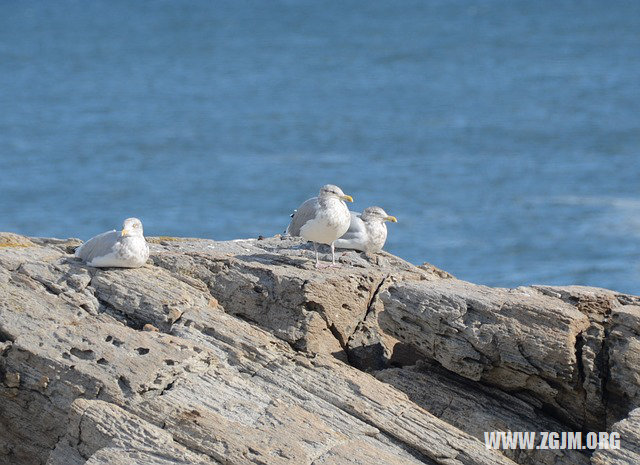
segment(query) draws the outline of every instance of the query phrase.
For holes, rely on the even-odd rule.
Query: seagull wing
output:
[[[337,248],[352,249],[365,251],[368,239],[368,235],[365,224],[360,217],[360,212],[351,212],[351,217],[350,226],[347,232],[340,238],[335,241],[335,247]]]
[[[317,196],[306,201],[296,210],[292,216],[291,221],[285,233],[291,236],[301,236],[301,228],[310,220],[316,218],[318,203]]]
[[[94,258],[107,255],[113,251],[113,247],[118,241],[118,234],[115,229],[98,235],[90,239],[75,251],[75,256],[88,263],[92,261]]]

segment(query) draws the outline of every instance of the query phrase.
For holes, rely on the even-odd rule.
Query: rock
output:
[[[29,238],[12,233],[4,232],[0,232],[0,247],[31,247],[35,245]]]
[[[484,433],[488,431],[563,431],[565,426],[543,414],[533,406],[515,396],[492,387],[480,385],[460,376],[456,376],[436,364],[422,364],[418,366],[401,369],[393,368],[382,370],[376,373],[377,378],[406,393],[413,402],[448,423],[471,434],[480,440],[484,440]],[[504,455],[521,464],[540,465],[589,464],[589,457],[581,451],[535,450],[506,450]],[[538,435],[537,446],[542,438]]]
[[[20,373],[12,372],[6,372],[4,376],[4,384],[9,388],[15,388],[19,387],[20,383]]]
[[[313,253],[306,243],[297,238],[273,238],[261,240],[239,240],[224,243],[200,240],[173,241],[160,248],[152,247],[152,257],[155,264],[179,276],[199,280],[226,311],[271,330],[275,335],[289,342],[297,349],[313,353],[333,353],[346,361],[349,340],[358,327],[358,323],[366,316],[380,289],[384,287],[391,276],[417,280],[439,279],[431,270],[425,271],[388,254],[379,254],[377,265],[361,258],[364,254],[348,253],[339,259],[346,265],[340,268],[317,271],[310,260]]]
[[[151,239],[151,264],[132,270],[88,268],[71,256],[79,241],[25,238],[32,246],[0,248],[0,464],[278,464],[562,464],[586,464],[590,457],[578,451],[498,451],[485,449],[482,433],[487,430],[548,430],[595,429],[627,416],[638,401],[638,298],[590,288],[550,288],[493,289],[462,282],[428,264],[418,268],[384,252],[372,258],[358,253],[342,254],[340,269],[315,270],[311,247],[297,239],[275,237],[224,242],[179,238]]]
[[[631,412],[627,418],[613,425],[610,431],[619,433],[619,448],[614,449],[612,448],[597,450],[593,453],[592,462],[593,465],[609,465],[636,464],[640,463],[640,409],[636,409]]]
[[[464,377],[512,392],[576,430],[604,430],[607,425],[607,409],[613,384],[608,383],[612,375],[629,381],[625,392],[632,390],[638,371],[630,365],[640,360],[633,352],[623,368],[609,362],[612,354],[608,341],[611,313],[620,311],[621,304],[616,294],[610,291],[577,287],[561,289],[545,288],[494,289],[456,280],[441,280],[428,282],[399,282],[389,287],[380,296],[384,309],[379,320],[382,330],[413,346],[429,361],[437,362],[447,369]],[[630,393],[630,397],[616,400],[616,419],[639,404],[635,393]]]
[[[172,435],[160,428],[146,422],[111,403],[95,400],[76,399],[70,406],[66,436],[59,442],[47,461],[47,465],[69,465],[90,463],[115,465],[180,464],[213,464],[218,463],[205,455],[194,453],[174,441]]]
[[[606,403],[608,419],[610,423],[618,419],[624,418],[630,406],[640,406],[640,370],[638,370],[640,359],[640,305],[625,305],[612,310],[611,319],[607,336],[603,343],[606,354],[603,358],[602,363],[606,363],[605,369],[607,374],[606,383]]]

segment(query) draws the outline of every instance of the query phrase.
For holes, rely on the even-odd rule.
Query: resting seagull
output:
[[[344,201],[354,202],[352,197],[344,194],[338,186],[328,184],[322,187],[318,196],[307,200],[292,214],[292,219],[286,231],[289,236],[300,236],[309,241],[313,242],[316,258],[315,268],[320,268],[317,244],[320,243],[330,245],[332,253],[332,265],[336,266],[335,257],[334,241],[340,237],[349,229],[350,219],[350,213]]]
[[[75,257],[80,258],[91,267],[114,267],[135,268],[143,266],[149,257],[149,248],[143,235],[143,229],[141,221],[136,218],[127,218],[123,224],[123,229],[119,232],[112,230],[93,237],[75,251]]]
[[[396,218],[387,214],[381,207],[374,206],[366,208],[362,213],[350,212],[351,217],[349,229],[341,238],[335,241],[335,247],[345,249],[353,249],[369,253],[376,253],[383,249],[387,236],[387,232],[386,221],[397,222]]]

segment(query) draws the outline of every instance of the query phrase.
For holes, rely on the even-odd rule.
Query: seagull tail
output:
[[[85,244],[82,244],[76,248],[74,254],[75,257],[77,258],[81,258],[82,249],[84,245]]]

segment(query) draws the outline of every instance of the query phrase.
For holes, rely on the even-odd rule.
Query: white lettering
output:
[[[538,449],[541,449],[546,450],[550,448],[547,445],[548,438],[549,434],[549,432],[543,432],[540,432],[541,436],[541,441],[539,447],[538,445]]]
[[[619,449],[620,447],[620,433],[616,432],[611,432],[610,436],[609,437],[610,445],[611,449]]]

